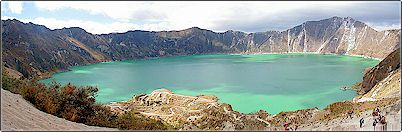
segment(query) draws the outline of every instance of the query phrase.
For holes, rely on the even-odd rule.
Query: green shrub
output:
[[[131,112],[129,112],[120,116],[118,120],[118,127],[119,129],[128,130],[166,130],[170,128],[171,127],[169,127],[161,122],[162,121],[155,121],[157,120],[147,118],[141,115],[137,115]]]
[[[113,113],[110,109],[104,106],[100,105],[95,105],[93,108],[94,114],[88,117],[86,124],[94,126],[108,127],[112,127],[116,128],[118,123],[118,118],[117,114]]]
[[[17,93],[18,95],[19,91],[18,86],[20,80],[18,79],[12,78],[8,75],[8,71],[7,73],[3,68],[2,73],[2,88],[9,91],[13,93]]]

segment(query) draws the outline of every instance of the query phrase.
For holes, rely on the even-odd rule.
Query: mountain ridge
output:
[[[182,55],[223,53],[240,53],[244,54],[265,53],[313,52],[326,54],[327,53],[350,55],[359,55],[377,58],[383,58],[395,49],[400,47],[399,38],[401,29],[395,30],[378,31],[361,22],[349,17],[332,17],[326,19],[315,21],[308,21],[289,29],[282,31],[271,31],[251,33],[230,30],[223,32],[215,32],[211,30],[194,27],[182,30],[174,31],[152,31],[132,30],[122,33],[96,34],[92,34],[79,27],[56,29],[52,30],[42,25],[31,23],[24,23],[16,19],[2,20],[3,52],[3,61],[6,67],[13,69],[21,73],[26,77],[42,76],[46,73],[68,70],[71,66],[91,64],[100,62],[109,61],[129,60]]]
[[[228,30],[220,32],[218,32],[211,30],[203,28],[197,27],[198,26],[194,26],[192,27],[180,30],[165,30],[157,31],[139,30],[130,30],[122,32],[118,32],[104,33],[98,34],[92,33],[90,34],[96,35],[120,34],[123,34],[132,31],[136,31],[155,32],[175,32],[192,29],[206,30],[211,31],[215,33],[235,32],[240,32],[248,34],[262,33],[271,32],[283,32],[290,29],[292,29],[290,28],[287,29],[282,31],[278,30],[271,30],[256,32],[246,32],[238,30]],[[26,24],[31,24],[45,27],[50,30],[59,30],[78,29],[83,30],[88,33],[89,33],[91,33],[80,27],[65,27],[61,28],[53,29],[48,28],[45,25],[37,24],[30,22],[26,23],[19,20],[15,18],[12,19],[8,18],[10,19],[2,20],[3,21],[15,21],[20,22]],[[349,16],[345,17],[334,16],[332,17],[320,20],[312,20],[306,21],[301,24],[297,25],[293,27],[292,28],[302,25],[308,22],[318,22],[323,20],[332,19],[352,19],[356,21],[358,21]],[[379,30],[373,29],[379,32],[389,31],[396,30],[402,30],[400,29],[395,29]],[[366,24],[365,24],[365,25],[369,26]],[[361,22],[360,20],[359,22]]]

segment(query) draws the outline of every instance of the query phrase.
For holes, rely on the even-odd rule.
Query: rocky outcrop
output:
[[[350,18],[334,17],[318,21],[308,21],[300,25],[284,31],[271,31],[255,33],[246,33],[232,30],[221,33],[195,27],[178,31],[164,31],[158,32],[142,31],[136,30],[123,33],[97,34],[91,34],[80,28],[76,27],[51,30],[43,26],[30,23],[23,23],[17,20],[2,20],[2,32],[3,60],[6,67],[13,69],[21,73],[26,77],[41,76],[45,73],[68,70],[70,66],[90,64],[105,61],[122,60],[145,59],[155,57],[201,54],[226,53],[277,53],[300,52],[333,53],[338,54],[359,55],[377,58],[383,58],[395,49],[400,47],[399,41],[400,29],[396,30],[377,31],[363,23]]]
[[[131,100],[113,103],[108,105],[112,111],[119,113],[130,112],[141,114],[153,119],[160,120],[164,123],[171,125],[178,129],[185,130],[265,130],[267,125],[266,121],[262,120],[255,114],[243,114],[232,110],[232,107],[228,104],[222,104],[217,102],[218,98],[210,95],[188,96],[177,94],[175,94],[169,90],[165,89],[158,89],[149,94],[143,94],[135,95]],[[260,115],[264,115],[261,112]]]
[[[387,116],[387,130],[400,130],[400,97],[383,98],[376,100],[359,102],[349,101],[337,102],[329,105],[323,109],[314,108],[283,112],[273,115],[261,110],[255,113],[245,114],[233,110],[229,104],[218,103],[216,97],[203,95],[197,96],[187,96],[173,93],[172,91],[165,89],[158,89],[149,94],[140,94],[136,95],[130,100],[108,104],[112,111],[119,113],[131,112],[136,114],[140,114],[153,119],[159,120],[174,127],[179,130],[268,130],[272,131],[279,130],[285,130],[283,124],[289,124],[289,128],[300,130],[374,130],[371,126],[372,120],[370,112],[377,107],[381,109],[383,115]],[[362,129],[358,128],[359,118],[363,118],[367,121]],[[351,118],[347,116],[349,111],[354,111]]]
[[[360,93],[363,94],[368,92],[376,85],[384,79],[391,75],[392,74],[397,72],[398,69],[400,73],[400,48],[398,48],[390,54],[377,65],[366,72],[363,78],[361,85]]]
[[[359,97],[354,100],[357,100],[359,102],[364,101],[368,101],[379,100],[385,98],[389,98],[400,97],[401,95],[401,69],[396,69],[398,70],[393,71],[385,78],[379,82],[368,92],[360,97]]]

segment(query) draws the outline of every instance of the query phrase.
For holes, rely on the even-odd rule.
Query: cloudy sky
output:
[[[348,16],[365,23],[378,30],[393,29],[400,29],[401,21],[401,5],[400,1],[373,2],[351,2],[333,1],[321,2],[317,1],[311,2],[305,1],[297,2],[293,1],[285,2],[261,1],[245,2],[247,1],[220,1],[215,2],[211,1],[161,2],[122,1],[116,2],[92,2],[76,1],[48,2],[44,1],[36,2],[22,2],[15,1],[11,2],[1,2],[1,20],[15,18],[24,22],[32,22],[38,24],[44,25],[51,29],[67,27],[80,27],[89,32],[97,34],[116,32],[124,32],[130,30],[146,30],[151,31],[174,30],[180,30],[192,27],[198,27],[215,31],[220,32],[228,30],[235,30],[247,32],[262,32],[272,30],[277,30],[281,31],[298,25],[306,21],[323,19],[335,16],[344,17]]]

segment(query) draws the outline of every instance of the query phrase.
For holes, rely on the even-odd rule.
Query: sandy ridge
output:
[[[92,131],[105,131],[118,130],[116,129],[108,128],[92,126],[88,126],[84,124],[72,122],[52,115],[41,111],[37,109],[30,103],[17,94],[14,94],[6,90],[1,89],[1,130],[8,130],[6,131],[15,130],[48,130],[58,131],[63,130],[69,130]]]

